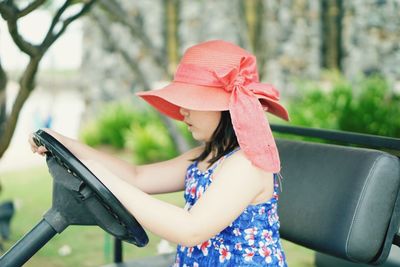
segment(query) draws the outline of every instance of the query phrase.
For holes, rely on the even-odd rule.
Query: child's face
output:
[[[189,131],[191,131],[193,138],[199,141],[209,141],[211,137],[218,125],[220,121],[221,117],[221,111],[203,111],[191,110],[183,108],[180,108],[180,112],[184,117],[184,121],[188,126]]]

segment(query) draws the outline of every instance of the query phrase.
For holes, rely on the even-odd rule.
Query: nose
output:
[[[182,106],[179,110],[180,114],[183,116],[188,116],[189,114],[189,110],[185,108],[182,108]]]

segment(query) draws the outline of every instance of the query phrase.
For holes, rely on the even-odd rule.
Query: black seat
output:
[[[358,148],[335,145],[283,140],[277,139],[282,164],[283,188],[279,201],[279,213],[281,224],[281,236],[285,239],[314,250],[355,262],[377,264],[386,260],[395,235],[399,227],[399,199],[398,195],[400,180],[400,165],[399,158],[384,152],[370,149]]]

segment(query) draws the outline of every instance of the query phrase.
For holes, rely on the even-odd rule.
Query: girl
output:
[[[259,83],[255,56],[235,45],[224,41],[216,40],[206,42],[193,46],[186,51],[178,67],[172,83],[161,89],[137,94],[165,115],[186,123],[195,139],[205,143],[169,161],[139,166],[134,166],[84,145],[52,131],[46,130],[61,142],[85,164],[113,193],[142,226],[165,239],[178,244],[174,266],[287,266],[279,235],[279,218],[277,213],[278,187],[280,164],[278,152],[264,110],[288,121],[287,110],[279,103],[279,94],[273,86]],[[184,209],[161,201],[150,195],[154,194],[179,191],[183,189],[186,203]],[[45,148],[36,146],[31,137],[29,141],[33,151],[43,155]]]

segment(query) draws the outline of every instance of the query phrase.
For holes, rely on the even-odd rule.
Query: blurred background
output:
[[[140,164],[169,159],[195,145],[185,126],[161,116],[136,96],[134,92],[160,88],[171,80],[181,55],[190,46],[206,40],[221,39],[238,44],[256,55],[261,81],[274,84],[281,94],[281,100],[289,110],[291,121],[287,124],[367,133],[400,138],[400,0],[323,0],[317,1],[295,0],[198,0],[194,1],[172,0],[133,1],[123,0],[56,0],[52,1],[36,0],[4,1],[0,3],[0,145],[0,204],[12,208],[0,214],[6,225],[12,215],[10,229],[2,225],[0,249],[4,252],[36,224],[51,204],[51,181],[44,159],[31,153],[27,142],[28,134],[36,129],[46,127],[135,163]],[[96,227],[69,227],[65,232],[54,238],[24,266],[99,266],[112,261],[112,238]],[[124,245],[124,258],[136,258],[174,251],[174,246],[149,233],[151,241],[145,249]],[[314,252],[285,241],[284,246],[290,266],[314,266]],[[157,196],[177,205],[183,205],[182,193]],[[282,124],[286,122],[267,115],[271,123]]]

